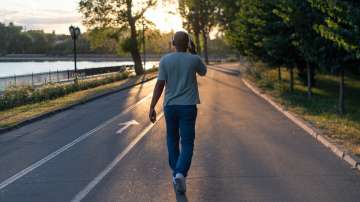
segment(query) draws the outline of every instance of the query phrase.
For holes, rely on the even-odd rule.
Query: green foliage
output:
[[[356,70],[360,64],[360,2],[351,0],[271,0],[267,1],[255,0],[237,0],[240,4],[240,8],[237,14],[231,18],[224,18],[231,21],[225,24],[224,28],[228,39],[243,55],[248,57],[253,60],[261,61],[272,67],[276,66],[280,67],[284,66],[290,69],[290,91],[293,91],[293,67],[297,67],[299,76],[304,84],[308,86],[308,97],[311,98],[311,89],[314,85],[315,81],[315,69],[319,70],[340,73],[339,92],[339,110],[340,114],[344,114],[344,70],[349,69]]]
[[[319,0],[271,0],[267,1],[253,0],[239,0],[232,3],[226,1],[222,3],[224,12],[233,9],[228,8],[232,6],[240,5],[240,8],[236,14],[231,17],[224,15],[224,20],[228,21],[225,25],[227,39],[240,51],[242,55],[265,62],[270,66],[283,66],[290,67],[294,66],[298,68],[300,73],[305,71],[307,64],[314,68],[319,68],[332,71],[344,67],[351,68],[359,64],[360,56],[360,3],[355,1],[347,0],[340,1],[332,0],[325,1]]]
[[[125,44],[124,48],[130,52],[135,64],[135,71],[137,75],[143,74],[144,70],[142,66],[138,40],[139,38],[139,33],[137,30],[139,21],[146,22],[144,14],[148,9],[156,4],[156,0],[149,0],[137,2],[136,3],[131,0],[81,0],[79,3],[80,8],[80,12],[82,13],[84,18],[83,23],[90,29],[109,30],[115,30],[114,36],[112,37],[116,39],[120,37],[120,33],[124,30],[129,30],[130,41],[125,40]]]
[[[116,44],[118,39],[116,37],[112,37],[116,34],[117,34],[116,30],[110,28],[106,29],[106,28],[103,29],[99,28],[95,28],[89,32],[88,38],[90,42],[92,50],[93,49],[97,49],[107,50],[113,53],[116,51]]]
[[[187,32],[193,33],[195,38],[195,43],[197,47],[197,51],[199,54],[201,49],[200,46],[200,34],[202,35],[204,55],[206,63],[208,63],[208,42],[209,34],[212,30],[214,26],[218,24],[219,20],[218,17],[221,11],[219,7],[221,1],[213,0],[179,0],[179,9],[180,13],[183,18],[183,23],[184,27],[189,31]]]
[[[131,38],[127,38],[121,42],[120,46],[122,50],[126,52],[130,52],[130,51],[132,47],[132,43]]]
[[[179,8],[180,14],[183,18],[183,24],[185,28],[186,29],[190,32],[194,33],[195,35],[199,35],[201,31],[202,27],[201,28],[200,17],[201,13],[200,12],[200,1],[198,0],[180,0],[179,3]]]
[[[112,76],[100,79],[91,80],[87,81],[80,81],[77,85],[73,83],[69,84],[52,84],[39,88],[35,88],[28,86],[22,86],[12,87],[8,88],[0,98],[0,110],[4,110],[12,108],[26,104],[42,102],[43,101],[55,99],[75,92],[92,88],[111,83],[117,81],[125,79],[129,77],[129,72],[122,72],[124,73],[119,73]]]
[[[313,0],[309,0],[314,9],[319,10],[324,16],[324,21],[320,24],[316,24],[315,27],[316,31],[323,37],[333,42],[338,46],[342,48],[351,53],[354,53],[358,59],[360,56],[360,32],[359,28],[360,22],[360,13],[359,2],[355,1],[337,1],[331,0],[325,1]]]
[[[146,53],[161,54],[167,53],[171,51],[172,46],[171,41],[172,37],[174,34],[174,32],[160,32],[159,30],[153,29],[147,29],[145,33],[146,45]]]
[[[339,1],[331,0],[326,1],[312,0],[308,0],[315,11],[319,12],[322,16],[322,20],[319,22],[313,25],[314,29],[320,36],[330,42],[333,46],[329,52],[332,53],[330,58],[328,58],[326,64],[330,65],[336,69],[345,68],[356,68],[360,63],[360,28],[359,30],[360,22],[360,2],[348,0]]]
[[[233,27],[234,16],[236,16],[242,5],[241,2],[241,0],[221,0],[223,1],[219,1],[219,3],[220,11],[218,20],[221,25],[223,30],[225,30],[230,31]]]
[[[24,31],[21,26],[17,26],[10,22],[8,25],[0,23],[0,55],[13,54],[37,54],[58,55],[62,55],[71,54],[73,51],[73,41],[69,36],[65,35],[58,35],[54,33],[45,33],[41,30],[34,30]],[[82,34],[77,42],[78,53],[114,53],[114,49],[111,49],[111,43],[107,43],[102,47],[94,46],[92,49],[90,46],[90,42],[88,33]]]
[[[261,0],[251,1],[241,0],[241,6],[236,18],[230,25],[230,29],[227,30],[226,34],[227,38],[240,52],[243,56],[247,56],[249,59],[254,61],[259,60],[265,62],[270,66],[274,67],[279,66],[285,66],[288,68],[293,68],[299,59],[299,54],[292,42],[293,38],[291,34],[292,29],[282,21],[275,11],[279,2],[277,1],[259,1]]]
[[[219,56],[226,56],[233,55],[237,54],[237,51],[231,47],[231,45],[225,40],[224,36],[220,35],[216,35],[215,38],[209,40],[208,46],[208,50],[209,54]],[[238,57],[235,57],[236,61],[238,61]]]
[[[22,27],[11,24],[7,25],[0,23],[0,55],[13,54],[36,54],[59,55],[67,55],[73,53],[73,40],[67,35],[58,35],[54,33],[49,34],[42,31],[24,31]],[[77,51],[81,54],[116,54],[120,56],[129,56],[130,44],[125,45],[129,42],[129,33],[126,26],[126,29],[100,28],[96,28],[89,30],[81,35],[77,42]],[[169,43],[173,34],[172,32],[167,33],[163,33],[154,28],[147,28],[146,33],[146,52],[150,54],[160,54],[168,52],[170,48]],[[138,37],[138,41],[142,40],[142,38]]]

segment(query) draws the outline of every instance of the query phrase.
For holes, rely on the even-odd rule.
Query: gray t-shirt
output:
[[[206,75],[207,69],[203,62],[199,56],[184,52],[176,52],[165,55],[161,58],[160,63],[158,76],[158,80],[166,80],[165,89],[165,93],[164,106],[173,105],[195,105],[200,103],[196,73],[202,76]]]

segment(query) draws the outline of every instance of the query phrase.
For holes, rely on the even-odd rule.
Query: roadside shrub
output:
[[[146,69],[146,73],[152,73],[158,71],[158,68],[154,65],[153,67],[147,70]]]
[[[111,76],[99,79],[90,80],[86,81],[79,81],[78,85],[73,83],[67,84],[51,84],[38,88],[34,88],[30,86],[22,86],[10,87],[4,91],[3,95],[0,96],[0,111],[8,109],[27,104],[34,103],[55,99],[78,91],[85,90],[114,82],[128,78],[130,74],[129,72],[125,72],[117,74]]]
[[[0,102],[1,103],[0,108],[1,109],[11,108],[15,106],[21,105],[25,103],[29,102],[29,98],[32,93],[34,90],[34,89],[28,86],[20,86],[16,87],[11,87],[7,89],[1,97]]]

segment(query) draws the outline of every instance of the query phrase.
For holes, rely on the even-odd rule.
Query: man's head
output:
[[[188,49],[190,41],[190,37],[189,36],[186,32],[182,31],[177,31],[179,32],[176,32],[173,38],[173,44],[176,48],[177,50],[182,51],[186,51]]]

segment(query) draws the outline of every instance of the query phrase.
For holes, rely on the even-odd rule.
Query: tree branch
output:
[[[142,18],[145,12],[151,7],[155,6],[157,1],[155,0],[148,0],[147,3],[147,5],[143,8],[142,8],[140,12],[139,12],[134,16],[134,20],[136,21],[141,18]]]

